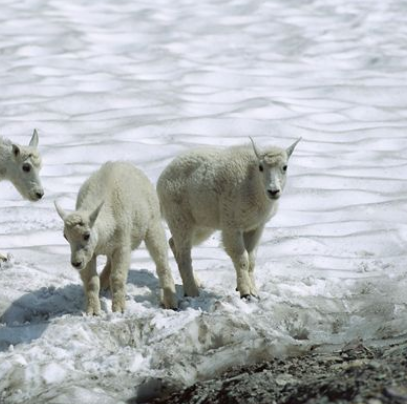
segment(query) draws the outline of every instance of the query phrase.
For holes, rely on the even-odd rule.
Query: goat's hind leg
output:
[[[206,227],[196,227],[193,234],[192,245],[195,246],[200,244],[208,239],[216,230],[212,228]],[[202,283],[199,279],[195,271],[194,274],[194,278],[196,283],[198,287],[202,287]]]
[[[168,309],[177,309],[178,305],[174,282],[168,262],[168,249],[164,230],[160,222],[156,221],[150,226],[145,239],[145,243],[151,257],[156,265],[156,269],[159,280],[160,286],[162,288],[163,294],[161,297],[161,301],[164,307]]]
[[[110,284],[111,266],[111,262],[108,256],[105,266],[100,275],[100,285],[102,290],[106,290],[109,289]]]
[[[197,283],[195,279],[192,264],[192,259],[191,255],[193,231],[191,228],[185,229],[181,231],[175,230],[170,225],[170,229],[173,235],[169,242],[179,269],[183,284],[185,296],[195,297],[199,296],[199,291]]]
[[[213,234],[215,230],[210,228],[206,228],[200,227],[202,228],[195,228],[193,233],[192,240],[192,245],[198,245],[200,244],[207,239]],[[193,276],[196,284],[198,288],[202,287],[202,284],[200,280],[195,271],[193,271]],[[169,243],[170,246],[174,256],[174,258],[176,254],[174,242],[173,238],[170,238]]]

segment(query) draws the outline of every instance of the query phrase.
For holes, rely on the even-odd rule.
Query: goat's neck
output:
[[[106,247],[110,244],[110,240],[114,239],[114,228],[107,223],[104,217],[98,217],[94,226],[93,230],[97,235],[97,244],[96,249],[100,254],[104,254]]]
[[[257,202],[261,203],[262,206],[268,206],[273,204],[273,201],[269,199],[266,195],[264,191],[264,186],[260,177],[257,172],[258,168],[257,163],[256,165],[253,169],[252,174],[252,181],[250,181],[250,194],[255,197]]]

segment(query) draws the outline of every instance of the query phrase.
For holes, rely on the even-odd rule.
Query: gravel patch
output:
[[[314,348],[302,356],[274,360],[250,366],[243,366],[230,369],[214,379],[197,383],[183,390],[149,402],[156,404],[296,404],[362,403],[369,404],[407,403],[407,340],[383,347],[365,346],[362,340],[355,340],[340,349],[323,352],[321,348]]]

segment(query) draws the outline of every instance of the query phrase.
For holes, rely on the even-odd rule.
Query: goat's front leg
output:
[[[114,251],[111,258],[110,285],[112,296],[112,311],[115,312],[119,311],[124,313],[125,307],[126,284],[130,263],[131,254],[131,250],[130,246],[121,246]]]
[[[237,279],[237,288],[242,298],[250,296],[251,292],[251,281],[249,273],[249,255],[245,248],[242,231],[237,230],[223,230],[222,234],[223,242],[225,250],[232,260],[236,271]]]
[[[89,315],[99,315],[101,310],[99,297],[100,285],[100,281],[99,277],[97,273],[96,264],[96,256],[93,256],[89,263],[87,265],[80,273],[81,277],[84,287],[86,299],[86,313]]]
[[[255,282],[254,273],[256,253],[256,248],[263,231],[264,225],[258,228],[243,234],[244,244],[247,251],[249,255],[249,275],[251,282],[251,289],[250,294],[255,297],[258,297],[258,293],[257,288]]]

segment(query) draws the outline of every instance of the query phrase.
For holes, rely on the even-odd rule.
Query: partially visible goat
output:
[[[32,201],[38,201],[43,197],[44,191],[40,181],[39,174],[41,167],[41,157],[37,148],[39,139],[37,131],[34,129],[33,134],[28,146],[21,146],[11,142],[10,140],[0,137],[0,181],[5,180],[9,180],[19,192],[23,198]],[[0,254],[0,261],[8,259],[4,255]]]

